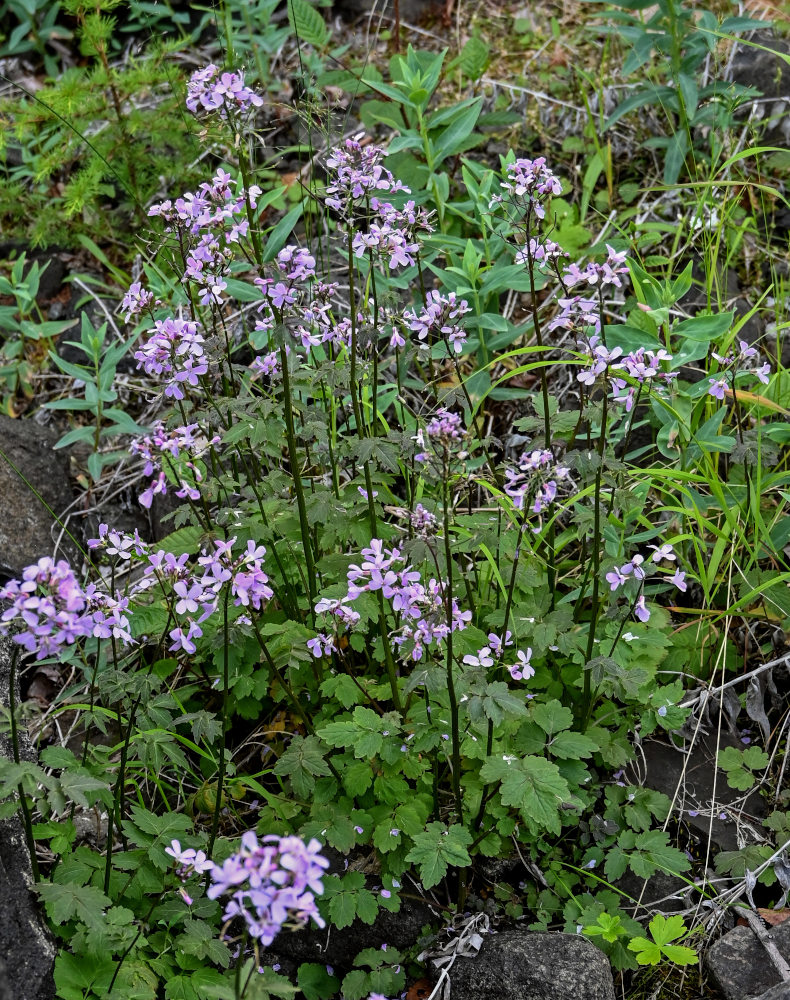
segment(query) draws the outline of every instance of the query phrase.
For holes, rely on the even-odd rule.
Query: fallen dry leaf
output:
[[[776,910],[764,908],[758,908],[758,912],[764,921],[771,926],[777,926],[790,918],[790,908],[784,908],[780,910]]]

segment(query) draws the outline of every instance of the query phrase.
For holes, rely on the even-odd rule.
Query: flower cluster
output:
[[[404,311],[404,318],[413,332],[426,348],[435,342],[442,341],[456,353],[462,353],[467,339],[466,331],[454,321],[472,311],[466,300],[458,299],[454,291],[443,296],[438,290],[431,290],[428,294],[426,303],[421,311],[409,310]],[[396,330],[393,334],[390,344],[394,347],[405,347],[405,339]]]
[[[129,450],[133,455],[138,455],[146,461],[142,472],[145,477],[156,477],[138,498],[142,506],[150,509],[155,495],[167,493],[167,476],[162,467],[163,461],[167,463],[180,485],[174,494],[180,498],[199,499],[200,495],[198,485],[202,480],[202,471],[195,461],[210,447],[219,445],[221,438],[216,435],[210,439],[201,432],[198,423],[167,429],[161,421],[155,425],[150,434],[132,440]],[[171,459],[180,459],[185,452],[189,460],[181,461],[176,465]],[[172,458],[166,459],[166,454]]]
[[[162,321],[157,321],[148,338],[134,356],[139,366],[150,376],[165,381],[164,395],[181,401],[184,397],[184,386],[195,388],[199,383],[199,376],[207,374],[208,365],[204,350],[204,340],[197,323],[179,318],[169,318]]]
[[[423,208],[417,208],[414,201],[407,201],[400,210],[388,202],[372,197],[370,201],[371,216],[368,221],[368,231],[359,228],[359,220],[355,220],[355,230],[352,240],[352,252],[358,257],[374,254],[386,260],[389,269],[394,270],[399,267],[414,266],[419,248],[417,233],[432,233],[433,228],[430,222],[430,214]]]
[[[619,380],[615,392],[615,398],[618,403],[624,404],[626,412],[630,412],[635,402],[645,385],[660,382],[669,385],[677,376],[677,372],[665,372],[660,369],[661,362],[669,362],[673,358],[663,349],[652,351],[640,348],[624,356],[614,367],[622,371],[637,383],[636,386],[622,384],[623,380]]]
[[[730,374],[729,379],[725,374],[710,378],[709,394],[718,399],[723,400],[726,392],[731,390],[734,378],[746,374],[750,374],[756,377],[763,384],[768,384],[771,370],[770,364],[766,362],[756,367],[755,366],[760,356],[758,351],[743,340],[739,340],[739,350],[723,357],[712,351],[713,358]]]
[[[583,282],[591,286],[603,287],[610,284],[621,289],[622,285],[620,275],[628,274],[628,267],[624,264],[627,257],[627,251],[616,251],[611,245],[606,244],[608,253],[607,258],[603,263],[589,262],[583,270],[574,262],[567,266],[563,274],[563,281],[567,286],[572,287]]]
[[[169,847],[164,848],[165,853],[171,856],[177,864],[176,875],[182,882],[186,882],[190,877],[212,870],[215,866],[207,857],[204,851],[191,848],[182,849],[179,840],[173,840]],[[182,886],[179,893],[188,905],[192,905],[193,901]]]
[[[215,539],[213,552],[202,550],[196,561],[200,572],[195,572],[187,552],[178,556],[163,549],[153,551],[135,535],[128,535],[110,530],[106,524],[100,524],[98,537],[87,542],[91,549],[101,549],[123,560],[131,559],[133,555],[146,562],[141,578],[129,590],[133,596],[160,585],[178,622],[169,634],[171,640],[170,651],[182,650],[190,654],[196,651],[195,640],[203,636],[202,624],[218,610],[224,586],[228,586],[235,606],[260,610],[274,595],[263,567],[266,549],[249,540],[243,553],[233,554],[236,537],[224,541]]]
[[[243,72],[221,72],[216,65],[210,64],[192,75],[187,86],[186,106],[194,114],[203,111],[211,113],[218,112],[221,118],[225,119],[237,113],[245,113],[256,107],[263,106],[263,99],[244,84]]]
[[[545,218],[545,202],[553,195],[560,195],[562,188],[561,183],[548,167],[544,157],[539,157],[533,160],[520,158],[511,163],[505,165],[505,178],[502,182],[502,188],[516,200],[523,203],[541,220]],[[502,196],[496,196],[491,201],[492,206],[503,201]]]
[[[485,646],[478,650],[476,655],[464,655],[463,660],[465,665],[487,668],[491,667],[504,653],[503,645],[496,636],[489,636],[489,640],[497,638],[498,646],[493,645]],[[535,670],[531,663],[532,649],[528,646],[525,651],[517,649],[516,654],[517,663],[506,666],[512,680],[526,680],[534,676]],[[506,645],[512,645],[512,642],[507,642]]]
[[[237,557],[232,552],[236,537],[224,541],[215,540],[213,553],[203,550],[197,561],[202,572],[193,574],[186,554],[178,557],[163,550],[150,554],[143,578],[136,587],[141,590],[146,589],[158,581],[164,586],[169,583],[173,595],[175,614],[183,620],[168,633],[171,640],[170,651],[183,650],[190,654],[196,651],[195,640],[204,635],[200,625],[218,609],[223,588],[228,583],[236,606],[251,607],[258,610],[274,596],[262,564],[266,549],[248,540],[246,551]]]
[[[552,263],[562,257],[569,257],[568,253],[564,251],[558,243],[549,239],[540,240],[534,237],[530,237],[525,244],[516,252],[515,263],[529,265],[530,261],[537,265],[544,272],[549,269]]]
[[[142,288],[141,282],[133,282],[125,294],[121,304],[121,310],[124,314],[124,320],[128,324],[132,316],[136,316],[153,306],[154,302],[154,297],[152,293]]]
[[[570,469],[557,463],[552,452],[548,450],[535,450],[523,453],[515,469],[509,468],[505,470],[505,478],[504,491],[511,499],[516,510],[523,510],[528,497],[533,498],[532,511],[538,515],[555,501],[558,490],[558,482],[568,481],[570,477]]]
[[[270,336],[277,322],[283,323],[305,351],[324,343],[347,344],[350,339],[350,320],[346,320],[341,331],[341,324],[335,323],[331,314],[332,300],[337,291],[337,284],[315,280],[315,259],[307,250],[290,244],[280,251],[275,261],[276,275],[255,278],[254,282],[262,294],[262,301],[257,308],[261,318],[256,321],[252,342],[257,349],[270,344]],[[358,321],[363,322],[360,314]]]
[[[342,146],[333,150],[326,162],[330,182],[326,189],[326,205],[347,217],[353,212],[354,206],[369,198],[372,192],[379,191],[410,193],[409,189],[396,179],[392,173],[384,167],[382,161],[388,154],[384,149],[363,141],[365,133],[360,133],[352,138],[346,139]]]
[[[247,202],[254,209],[262,189],[256,186],[234,192],[231,188],[231,177],[226,171],[219,169],[211,181],[202,183],[196,193],[188,192],[173,202],[166,200],[149,208],[149,216],[161,217],[165,223],[165,232],[178,232],[178,251],[182,258],[182,282],[194,284],[201,305],[220,305],[227,288],[226,280],[234,254],[233,246],[248,235]],[[135,307],[136,299],[147,296],[147,292],[137,291],[133,293],[134,284],[128,293],[130,306]]]
[[[557,300],[561,310],[552,318],[547,327],[548,331],[560,330],[569,331],[577,340],[600,335],[601,326],[598,302],[594,299],[577,295],[569,297],[561,297]]]
[[[588,365],[577,374],[577,381],[590,388],[600,381],[608,382],[614,393],[614,400],[623,405],[628,413],[647,384],[652,385],[657,382],[667,385],[676,377],[676,372],[666,372],[661,369],[662,362],[670,362],[673,357],[662,348],[655,351],[640,348],[625,355],[620,347],[609,349],[603,344],[599,335],[595,334],[587,340]],[[630,384],[621,374],[635,381],[636,385]]]
[[[196,193],[187,192],[173,202],[168,200],[152,205],[147,212],[149,216],[162,218],[166,225],[165,232],[180,231],[184,237],[199,237],[204,231],[224,233],[224,237],[228,243],[238,242],[240,237],[248,235],[248,222],[246,215],[247,201],[255,209],[261,189],[253,184],[248,190],[238,189],[236,195],[232,192],[230,184],[231,176],[220,168],[210,182],[203,182]],[[226,232],[226,222],[232,223]]]
[[[465,629],[471,620],[471,612],[462,610],[454,597],[450,602],[450,621],[447,620],[447,595],[445,583],[432,578],[426,583],[422,582],[420,573],[407,565],[398,548],[387,549],[381,539],[372,539],[369,546],[361,549],[362,561],[358,564],[351,564],[347,572],[348,588],[346,596],[339,601],[321,600],[316,605],[316,613],[330,613],[346,625],[354,624],[360,617],[349,605],[362,594],[380,592],[391,604],[399,623],[397,631],[392,637],[393,648],[399,649],[405,646],[409,648],[411,660],[418,661],[423,657],[425,649],[439,644],[452,632]],[[325,644],[329,638],[322,633],[318,638],[321,644]],[[315,653],[317,647],[314,639],[310,648]]]
[[[411,527],[418,536],[425,538],[435,533],[438,523],[437,517],[431,512],[426,509],[421,503],[417,503],[414,510],[409,517]]]
[[[127,612],[129,600],[118,593],[115,597],[97,590],[93,584],[83,589],[68,563],[45,557],[24,570],[21,580],[12,580],[0,589],[0,600],[11,601],[0,617],[0,634],[11,634],[14,641],[40,660],[50,656],[58,656],[82,637],[115,638],[126,644],[132,643]]]
[[[237,918],[243,919],[248,933],[265,947],[269,946],[284,926],[302,927],[310,918],[321,928],[326,926],[317,909],[315,897],[323,894],[322,878],[330,862],[320,854],[321,843],[313,838],[306,844],[297,836],[265,835],[260,843],[252,830],[242,836],[240,850],[225,860],[221,866],[212,863],[210,870],[211,883],[206,894],[212,899],[226,897],[223,918],[226,924]],[[182,858],[169,851],[183,865]]]
[[[658,563],[664,562],[675,563],[676,557],[672,543],[664,543],[658,546],[652,545],[647,547],[653,551],[648,559],[637,553],[627,562],[619,566],[615,565],[605,576],[613,593],[634,579],[640,591],[634,605],[634,614],[641,622],[647,622],[651,616],[641,590],[648,575]],[[683,593],[687,590],[684,572],[675,566],[674,574],[667,581]],[[666,576],[661,576],[662,581],[667,582]]]

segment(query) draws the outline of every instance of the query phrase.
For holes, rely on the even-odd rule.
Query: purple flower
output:
[[[424,342],[424,347],[429,347],[432,343],[443,341],[451,346],[455,353],[462,353],[466,340],[466,332],[455,322],[472,310],[465,299],[457,299],[456,293],[450,292],[446,296],[435,290],[430,290],[424,308],[419,312],[412,310],[406,310],[403,315],[411,330],[416,333],[419,341]]]
[[[332,653],[338,651],[332,637],[320,632],[316,637],[308,640],[306,644],[315,658],[319,659],[324,656],[331,656]]]
[[[364,133],[359,133],[332,151],[326,162],[329,184],[326,189],[326,205],[345,216],[350,215],[355,204],[361,202],[373,192],[378,191],[394,192],[399,191],[410,192],[383,166],[382,161],[387,155],[386,151],[365,141]]]
[[[193,874],[200,874],[213,868],[213,863],[207,859],[206,854],[202,851],[189,848],[182,850],[179,840],[172,840],[170,846],[165,848],[165,853],[173,857],[178,866],[177,873],[180,878],[184,879]]]
[[[477,655],[465,655],[462,661],[466,664],[474,666],[480,666],[486,668],[492,666],[494,662],[489,646],[478,650]]]
[[[245,86],[243,73],[222,72],[212,63],[204,68],[193,73],[188,83],[186,105],[191,112],[196,114],[201,111],[210,113],[217,112],[223,120],[235,114],[245,113],[253,108],[262,106],[263,100],[259,95]]]
[[[548,168],[544,157],[539,157],[533,160],[521,158],[504,166],[505,178],[502,183],[502,188],[511,195],[515,202],[525,204],[528,210],[532,210],[538,219],[545,218],[544,204],[551,195],[560,195],[562,188],[560,181]],[[497,197],[491,205],[502,200]]]
[[[511,677],[515,680],[526,680],[534,676],[535,671],[530,662],[532,653],[532,649],[528,647],[525,651],[518,650],[516,654],[518,660],[517,664],[509,666],[508,669]]]
[[[639,620],[644,623],[648,621],[650,617],[650,612],[645,603],[645,599],[643,595],[640,595],[637,599],[634,609],[634,613]]]
[[[724,399],[725,392],[730,386],[725,378],[719,379],[712,378],[709,379],[710,385],[708,392],[711,396],[720,400]]]
[[[619,568],[615,566],[612,571],[608,572],[605,577],[610,586],[612,593],[627,582],[627,576],[623,574]]]
[[[212,899],[227,896],[223,918],[226,923],[237,917],[243,918],[251,935],[267,948],[284,926],[302,926],[311,918],[320,928],[325,926],[316,906],[315,897],[323,893],[323,874],[329,863],[319,852],[322,844],[314,838],[307,845],[297,836],[266,835],[259,844],[254,831],[249,831],[242,836],[240,851],[226,859],[222,866],[213,865],[207,896]]]
[[[140,282],[134,282],[130,286],[123,299],[121,305],[121,311],[125,313],[124,320],[128,324],[132,316],[138,315],[146,309],[151,307],[154,302],[154,297],[152,293],[143,289]]]
[[[504,642],[500,636],[495,633],[489,633],[487,637],[489,641],[490,648],[500,657],[504,651],[504,647],[513,645],[512,632],[508,629],[505,635]]]

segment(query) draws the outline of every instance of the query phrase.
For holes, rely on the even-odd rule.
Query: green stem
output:
[[[305,498],[299,463],[294,427],[290,377],[286,349],[284,345],[279,348],[283,381],[284,411],[288,454],[296,496],[302,541],[307,571],[307,583],[312,615],[315,596],[316,577],[311,535],[306,508]]]
[[[443,462],[443,527],[446,570],[446,614],[448,629],[447,639],[446,672],[449,704],[451,717],[452,757],[452,784],[458,823],[463,824],[463,809],[460,784],[461,761],[460,746],[459,716],[453,674],[453,632],[452,628],[453,594],[453,565],[450,541],[449,488],[448,483],[449,471],[446,451]]]
[[[15,646],[12,653],[10,669],[9,702],[11,738],[13,756],[15,764],[20,765],[19,738],[16,716],[16,669],[19,647]],[[35,883],[39,882],[40,878],[36,853],[36,847],[32,827],[32,820],[25,793],[21,782],[18,789],[26,839],[30,856],[31,868]]]
[[[125,781],[125,774],[129,747],[136,711],[142,698],[142,692],[134,702],[130,710],[127,729],[121,751],[121,758],[119,764],[119,770],[114,789],[112,814],[108,817],[106,855],[104,881],[104,895],[109,895],[112,866],[113,834],[113,827],[116,826],[121,834],[122,810],[122,798]],[[123,719],[119,707],[118,712],[119,727]]]
[[[217,782],[216,797],[209,843],[207,849],[207,857],[211,858],[218,831],[226,769],[227,735],[228,729],[229,677],[229,644],[228,607],[230,588],[226,586],[223,607],[223,687],[221,737],[220,757]]]
[[[591,662],[597,625],[600,613],[600,601],[599,597],[600,581],[601,506],[601,488],[604,460],[604,449],[606,437],[606,425],[608,413],[608,386],[605,382],[604,387],[602,414],[598,446],[598,467],[596,471],[594,501],[594,517],[592,559],[592,605],[586,652],[586,663]],[[583,686],[583,730],[588,726],[592,710],[591,681],[591,671],[585,668]]]

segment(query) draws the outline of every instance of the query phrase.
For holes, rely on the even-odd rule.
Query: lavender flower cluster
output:
[[[163,549],[153,551],[135,535],[126,535],[110,530],[106,524],[100,524],[98,537],[87,542],[91,549],[101,549],[122,560],[130,560],[134,556],[146,562],[142,576],[130,589],[130,595],[135,596],[149,590],[158,584],[171,605],[178,624],[169,632],[171,643],[169,650],[175,652],[182,650],[190,654],[196,651],[195,640],[203,636],[201,625],[218,610],[224,586],[229,586],[234,606],[259,610],[274,596],[262,564],[267,550],[250,540],[243,553],[233,554],[236,537],[224,541],[215,539],[213,552],[203,550],[196,560],[201,572],[194,572],[187,553],[178,556]]]
[[[421,310],[404,310],[404,317],[422,345],[427,348],[434,342],[443,341],[456,353],[462,353],[467,339],[466,331],[455,322],[472,310],[466,300],[459,299],[453,291],[444,296],[437,290],[430,290],[425,305]],[[400,333],[394,332],[390,343],[392,347],[405,347],[405,341]]]
[[[565,482],[570,480],[570,469],[557,463],[552,452],[548,450],[535,450],[523,453],[515,469],[509,468],[505,470],[505,478],[504,491],[512,500],[516,510],[523,510],[528,497],[533,498],[532,511],[538,515],[556,500],[558,489],[558,482]]]
[[[187,86],[186,106],[194,115],[201,111],[211,113],[217,112],[223,120],[234,114],[247,113],[252,109],[263,105],[263,99],[244,84],[244,75],[240,72],[221,72],[216,65],[210,64],[192,75]]]
[[[677,559],[672,543],[664,543],[658,546],[648,545],[652,552],[648,560],[640,554],[633,555],[630,560],[619,566],[615,565],[605,576],[613,593],[633,580],[637,583],[640,591],[634,604],[633,612],[640,621],[647,622],[650,618],[650,613],[641,589],[650,571],[663,561],[674,563]],[[671,577],[661,576],[662,582],[669,582],[682,592],[687,590],[684,572],[677,568]]]
[[[165,234],[176,234],[178,251],[182,258],[184,283],[194,285],[199,302],[203,305],[221,305],[227,286],[226,280],[234,254],[234,245],[249,234],[248,206],[255,210],[261,189],[254,184],[245,190],[239,186],[235,194],[231,189],[231,176],[220,168],[211,181],[202,183],[197,192],[187,192],[173,202],[168,200],[152,205],[148,212],[148,216],[161,218],[165,224]],[[134,301],[147,293],[138,292],[132,297],[130,288],[129,306],[134,310],[140,305]]]
[[[184,385],[194,388],[199,385],[199,377],[208,374],[208,363],[204,351],[204,340],[196,322],[179,319],[169,318],[162,321],[155,321],[155,325],[148,338],[134,356],[138,364],[149,376],[164,383],[164,396],[179,400],[184,400]]]
[[[383,149],[364,141],[364,133],[360,133],[352,138],[346,139],[342,145],[334,150],[327,159],[326,165],[330,183],[326,188],[326,204],[346,218],[350,218],[356,205],[366,200],[376,191],[399,192],[410,193],[409,189],[398,180],[381,162],[389,154]]]
[[[560,195],[562,188],[561,183],[549,168],[545,157],[539,157],[533,160],[521,158],[505,165],[505,179],[502,183],[502,189],[509,193],[512,199],[525,207],[541,220],[545,219],[545,202],[553,195]],[[491,208],[503,202],[502,196],[496,194],[491,202]]]
[[[350,605],[363,594],[380,592],[390,602],[399,624],[391,637],[394,650],[406,648],[411,661],[420,661],[427,648],[440,645],[451,632],[465,629],[471,620],[471,612],[461,609],[455,598],[451,598],[451,622],[447,621],[447,596],[446,584],[433,578],[423,584],[420,573],[407,565],[398,548],[387,549],[381,539],[372,539],[370,545],[361,550],[362,559],[359,564],[351,564],[347,572],[348,590],[341,600],[321,599],[315,606],[316,613],[330,615],[345,626],[353,626],[360,616]],[[338,647],[333,638],[325,633],[307,643],[315,656],[328,655]]]
[[[156,476],[138,498],[143,507],[150,508],[155,495],[165,495],[167,491],[167,477],[162,465],[166,462],[180,485],[175,494],[178,498],[200,499],[199,484],[204,476],[196,461],[210,447],[219,446],[221,439],[216,435],[210,439],[202,433],[197,423],[167,429],[162,421],[158,421],[154,426],[151,433],[132,440],[129,447],[130,454],[141,456],[145,462],[142,475],[146,477]],[[172,460],[180,459],[182,455],[189,456],[176,467]]]
[[[68,563],[47,557],[24,569],[21,580],[12,580],[0,588],[0,600],[11,602],[0,617],[0,634],[11,634],[13,641],[40,660],[50,656],[58,656],[83,637],[114,638],[127,645],[132,643],[127,614],[129,599],[118,593],[114,596],[98,591],[93,584],[83,588]]]
[[[747,373],[753,375],[763,384],[768,384],[771,367],[769,363],[765,362],[757,366],[760,356],[758,351],[743,340],[739,340],[739,351],[723,356],[712,351],[712,356],[722,367],[726,371],[722,376],[709,378],[710,387],[708,391],[710,395],[720,400],[724,399],[725,393],[732,390],[735,378]]]
[[[194,874],[209,872],[211,883],[206,893],[211,900],[226,896],[223,917],[226,926],[237,918],[243,920],[248,933],[267,948],[283,928],[304,926],[311,918],[321,929],[326,925],[316,906],[316,897],[323,894],[322,878],[330,862],[320,854],[321,843],[313,838],[306,844],[297,836],[266,835],[259,841],[254,831],[248,831],[242,836],[240,849],[225,860],[221,866],[209,861],[204,853],[190,848],[182,850],[180,843],[175,840],[165,850],[176,862],[178,876],[184,881]]]

